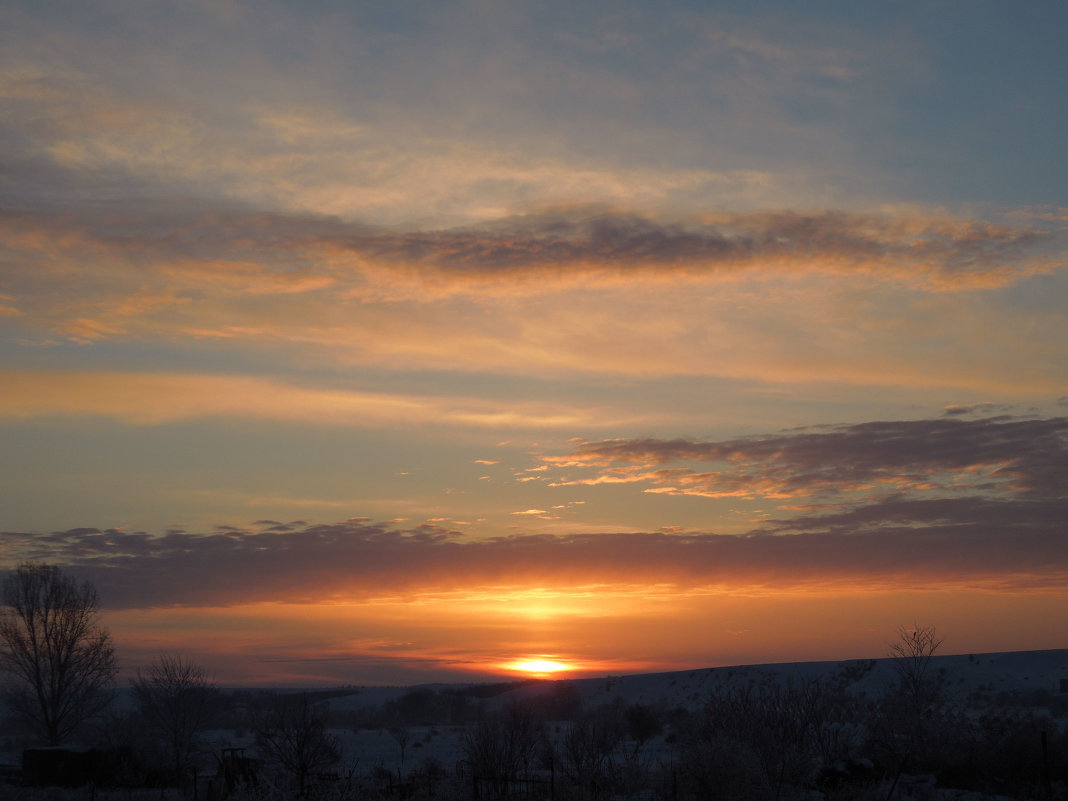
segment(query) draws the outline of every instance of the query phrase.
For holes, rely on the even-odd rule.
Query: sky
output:
[[[29,2],[0,4],[0,568],[43,560],[95,585],[126,676],[163,652],[191,655],[224,684],[404,684],[523,675],[516,662],[546,659],[581,675],[885,655],[900,626],[936,625],[952,653],[1068,647],[1068,85],[1064,80],[1065,2],[634,2]]]

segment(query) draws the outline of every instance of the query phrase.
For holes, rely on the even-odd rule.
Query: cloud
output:
[[[442,516],[437,522],[408,527],[400,517],[385,524],[361,517],[329,524],[267,519],[245,527],[229,525],[198,533],[176,525],[162,534],[85,527],[47,534],[13,531],[0,534],[0,562],[11,565],[27,558],[61,564],[96,583],[106,604],[115,608],[237,605],[260,602],[301,603],[474,592],[505,593],[524,588],[586,589],[598,593],[660,584],[678,593],[784,591],[799,587],[889,589],[965,587],[1016,592],[1063,587],[1068,578],[1068,544],[1062,525],[1068,517],[1068,419],[1060,417],[974,416],[951,414],[929,419],[827,426],[725,440],[614,440],[578,444],[569,455],[545,458],[546,471],[591,471],[589,481],[632,481],[677,494],[745,494],[797,499],[738,535],[680,529],[586,533],[526,534],[479,539],[460,533],[461,523]],[[519,509],[521,518],[554,518],[579,501]],[[696,469],[701,463],[715,463],[716,472]]]
[[[270,92],[235,103],[221,93],[220,76],[234,65],[204,72],[202,64],[186,64],[183,77],[189,88],[199,78],[203,85],[174,93],[172,74],[156,75],[151,100],[142,92],[130,92],[117,75],[110,81],[83,65],[35,64],[32,56],[17,66],[0,64],[0,95],[10,112],[0,115],[0,133],[14,157],[4,175],[7,192],[23,201],[60,197],[64,202],[112,200],[120,196],[227,198],[232,204],[353,217],[388,225],[430,220],[437,225],[508,216],[521,204],[575,201],[659,205],[715,193],[751,202],[754,197],[783,197],[786,188],[763,170],[607,163],[601,158],[560,153],[529,130],[496,141],[479,126],[463,133],[443,130],[432,107],[443,100],[440,92],[375,118],[369,103],[354,103],[352,84],[333,88],[334,97],[322,98],[324,87],[318,78],[313,89],[288,87],[292,74],[275,74]],[[122,50],[141,53],[134,63],[144,71],[160,54],[135,38]],[[246,79],[230,89],[240,94],[263,79],[264,60],[257,60]],[[476,93],[451,87],[454,105],[438,113],[453,114]],[[427,73],[422,70],[413,83],[425,92]],[[395,92],[410,98],[413,86]],[[324,65],[324,72],[336,72],[338,65]],[[160,67],[167,74],[175,64]]]
[[[1024,419],[1003,416],[966,419],[954,412],[939,419],[877,422],[799,430],[775,435],[716,441],[640,439],[612,440],[582,444],[568,455],[543,457],[546,464],[564,470],[593,470],[593,475],[563,474],[552,483],[559,486],[640,483],[653,485],[646,491],[703,497],[790,498],[824,495],[838,499],[876,493],[921,495],[933,493],[1007,495],[1054,497],[1068,492],[1065,466],[1068,462],[1068,418]],[[697,470],[692,464],[713,464],[720,470]]]
[[[0,535],[0,554],[8,565],[22,559],[48,560],[94,581],[106,605],[117,609],[162,606],[221,606],[260,602],[299,603],[476,591],[505,592],[519,588],[630,587],[668,585],[680,593],[703,590],[746,592],[763,587],[784,591],[801,586],[882,589],[944,588],[961,585],[1008,591],[1063,587],[1068,575],[1068,545],[1061,527],[1067,509],[1063,500],[1018,503],[964,497],[933,502],[886,501],[847,513],[779,521],[740,537],[701,533],[619,533],[560,535],[521,535],[469,541],[453,530],[430,524],[408,529],[355,520],[325,525],[263,525],[201,534],[173,531],[163,535],[85,528],[45,535],[6,532]]]
[[[996,285],[1011,281],[1027,270],[1027,255],[1051,240],[1052,235],[1039,229],[995,225],[987,222],[949,219],[899,218],[883,215],[835,213],[808,214],[793,212],[736,214],[688,222],[663,222],[631,213],[577,208],[539,213],[497,223],[484,229],[420,233],[350,242],[355,250],[370,250],[382,260],[420,266],[465,283],[496,274],[571,281],[637,279],[658,280],[701,277],[749,269],[869,274],[874,277],[944,289]],[[1052,269],[1044,261],[1040,270]]]
[[[108,604],[119,607],[353,600],[418,593],[504,591],[521,587],[595,587],[669,585],[680,592],[802,586],[892,588],[967,586],[1009,591],[1061,587],[1068,578],[1068,540],[1062,534],[1068,514],[1068,418],[976,417],[952,415],[932,419],[830,426],[721,441],[616,440],[579,445],[569,456],[548,458],[550,469],[598,469],[610,481],[618,465],[643,471],[635,480],[698,495],[729,493],[815,499],[811,504],[784,507],[740,536],[701,531],[529,534],[470,540],[448,520],[407,528],[358,517],[331,525],[263,520],[250,527],[227,526],[202,534],[175,527],[161,535],[86,527],[48,534],[5,532],[0,539],[0,560],[10,565],[25,558],[62,564],[96,581]],[[726,465],[718,474],[668,466],[682,461],[715,461]],[[513,514],[529,517],[554,517],[546,508],[530,508]]]
[[[56,416],[80,417],[101,416],[137,425],[156,425],[201,418],[239,418],[360,427],[442,424],[479,428],[563,428],[626,425],[633,421],[626,413],[600,408],[549,402],[499,402],[479,398],[405,395],[302,386],[272,378],[195,374],[53,372],[35,371],[0,371],[6,392],[0,393],[0,420]]]
[[[833,125],[813,123],[795,112],[800,99],[872,101],[871,83],[855,85],[860,65],[888,59],[897,78],[923,60],[909,42],[860,32],[857,26],[807,26],[798,38],[799,19],[777,31],[724,15],[677,8],[666,16],[635,7],[624,17],[591,8],[582,11],[562,30],[540,14],[482,8],[476,17],[428,7],[385,14],[348,7],[330,12],[275,4],[268,15],[230,5],[222,13],[189,7],[163,21],[151,10],[132,9],[109,21],[104,45],[97,10],[61,15],[15,2],[5,17],[10,36],[0,88],[19,101],[8,123],[10,138],[87,176],[122,172],[126,181],[255,203],[395,221],[417,217],[477,219],[505,214],[520,202],[544,203],[567,199],[676,204],[696,198],[784,198],[783,182],[801,183],[798,148],[809,165],[824,161],[843,179],[856,165],[842,165],[851,149],[836,146]],[[752,167],[757,140],[777,154],[776,175]],[[603,47],[614,51],[613,68],[606,68]],[[861,115],[855,114],[834,116],[838,127]],[[821,175],[822,195],[831,182]]]
[[[1064,245],[1046,228],[956,218],[853,213],[755,212],[670,221],[621,209],[581,206],[543,210],[471,227],[418,231],[382,229],[322,216],[244,212],[223,207],[213,211],[123,209],[121,214],[95,212],[86,207],[76,212],[4,211],[0,218],[8,258],[37,264],[45,273],[95,279],[96,291],[154,277],[156,291],[210,290],[235,295],[283,295],[323,290],[364,301],[380,298],[425,299],[458,293],[539,295],[575,285],[702,280],[749,271],[861,275],[873,280],[944,290],[999,286],[1057,266],[1048,250]],[[14,283],[35,286],[41,279]],[[107,269],[100,261],[119,264]]]
[[[13,300],[10,297],[0,293],[0,316],[7,315],[18,315],[23,314],[18,309],[10,305],[6,305],[5,301]]]
[[[619,209],[587,206],[549,209],[475,226],[434,230],[387,229],[310,214],[267,214],[209,201],[197,208],[189,202],[104,205],[0,212],[0,278],[5,286],[3,306],[20,311],[0,318],[11,339],[30,345],[127,343],[199,353],[261,354],[269,347],[277,364],[319,364],[552,375],[580,373],[707,376],[792,383],[831,382],[902,387],[950,387],[1009,397],[1062,394],[1055,369],[1064,320],[1058,309],[1033,308],[983,288],[1039,296],[1033,281],[1047,281],[1040,297],[1053,297],[1062,287],[1065,272],[1056,270],[1062,235],[1043,228],[920,215],[756,213],[670,219]]]

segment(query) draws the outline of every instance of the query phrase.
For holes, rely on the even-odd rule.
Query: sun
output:
[[[530,658],[517,660],[504,665],[505,669],[537,677],[543,677],[573,670],[574,668],[566,663],[544,658]]]

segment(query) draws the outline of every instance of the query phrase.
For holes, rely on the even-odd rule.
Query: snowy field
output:
[[[772,680],[797,682],[818,678],[843,677],[846,687],[861,698],[878,698],[897,680],[891,659],[790,663],[722,667],[673,672],[536,682],[479,701],[486,711],[505,707],[515,701],[532,702],[560,693],[561,685],[572,686],[586,709],[614,703],[641,704],[662,709],[701,710],[715,693],[728,688]],[[1068,649],[965,655],[935,656],[930,667],[937,673],[944,672],[950,699],[967,706],[996,704],[999,694],[1016,693],[1032,697],[1068,698],[1068,692],[1062,690],[1062,682],[1068,683]],[[409,738],[402,767],[400,746],[387,728],[332,728],[332,732],[340,741],[344,752],[343,765],[358,765],[360,770],[377,767],[393,772],[417,766],[429,757],[451,770],[462,757],[465,727],[440,724],[408,727]],[[410,687],[363,687],[323,703],[332,713],[368,713],[417,689]],[[212,732],[210,736],[216,743],[253,748],[253,737],[248,731],[241,736],[229,730]],[[644,746],[647,755],[668,758],[671,752],[662,735]],[[465,685],[427,685],[438,692]]]
[[[625,709],[638,704],[656,712],[656,732],[639,742],[626,733],[616,747],[614,760],[638,765],[646,778],[643,798],[671,797],[668,788],[655,785],[654,777],[670,776],[687,754],[673,727],[679,722],[706,721],[708,704],[714,697],[747,687],[796,686],[819,679],[862,701],[881,699],[899,678],[891,658],[707,668],[676,672],[492,685],[426,685],[414,687],[369,687],[308,690],[308,697],[325,719],[341,750],[341,760],[330,769],[339,782],[351,781],[377,797],[391,797],[404,782],[452,782],[452,797],[424,786],[421,798],[458,797],[455,787],[462,786],[463,797],[473,797],[469,784],[459,785],[475,720],[517,707],[536,710],[546,719],[547,744],[540,748],[562,760],[571,723],[561,711],[565,701],[569,710]],[[1050,730],[1068,730],[1068,649],[1044,651],[935,656],[929,669],[942,679],[946,700],[976,721],[992,710],[1012,709],[1030,718],[1052,720]],[[223,690],[231,700],[226,727],[205,732],[200,778],[215,776],[216,758],[226,749],[244,749],[243,755],[258,759],[253,720],[278,695],[304,693],[297,688],[274,690]],[[998,797],[933,789],[933,776],[902,776],[897,798],[973,799]],[[25,741],[9,733],[0,743],[0,760],[12,775],[19,765]],[[0,786],[0,799],[15,798],[37,801],[38,795],[10,795],[15,785]],[[120,691],[115,714],[130,712],[129,691]],[[873,785],[885,798],[888,777]],[[452,711],[438,719],[432,719],[435,710]],[[546,771],[543,760],[535,772],[543,776]],[[442,706],[443,698],[456,703]]]

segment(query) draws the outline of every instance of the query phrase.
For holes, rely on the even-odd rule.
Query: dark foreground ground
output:
[[[329,691],[229,690],[220,694],[213,727],[201,734],[194,757],[178,777],[160,768],[160,749],[121,693],[107,720],[97,721],[70,750],[91,751],[111,766],[80,787],[28,786],[20,770],[27,739],[8,723],[2,742],[0,799],[15,801],[176,798],[217,799],[408,799],[596,801],[816,799],[1068,799],[1068,650],[933,657],[920,688],[902,687],[900,665],[889,659],[714,668],[670,673],[492,685],[435,685],[405,688],[341,688]],[[263,721],[280,709],[300,707],[307,713],[285,736],[327,748],[302,771],[283,751],[269,748]],[[47,767],[33,778],[49,785]]]

